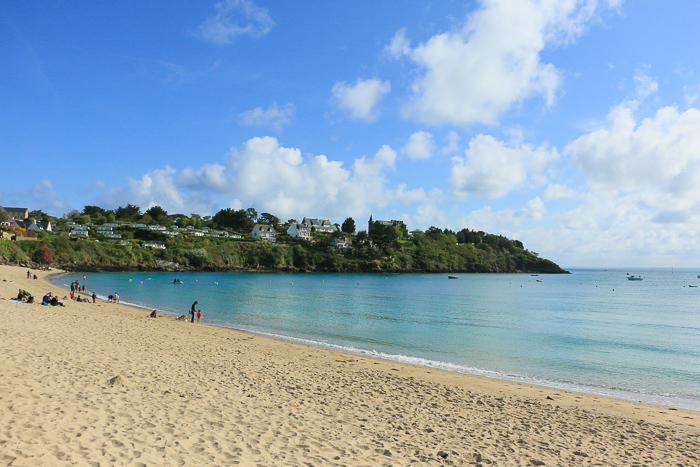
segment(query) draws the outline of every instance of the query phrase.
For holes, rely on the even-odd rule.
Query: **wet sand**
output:
[[[33,271],[40,279],[28,281],[25,268],[0,266],[0,308],[3,318],[0,335],[0,464],[16,466],[57,465],[348,465],[593,465],[616,466],[700,465],[700,412],[617,400],[471,376],[339,353],[207,325],[187,323],[166,317],[151,319],[145,310],[105,302],[79,303],[66,299],[66,308],[10,303],[20,287],[32,293],[38,301],[48,291],[67,297],[68,292],[45,281],[47,271]]]

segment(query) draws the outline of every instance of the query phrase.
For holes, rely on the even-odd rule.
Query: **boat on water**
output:
[[[631,275],[627,277],[628,280],[633,281],[641,281],[643,280],[642,276],[639,276]]]
[[[180,280],[179,279],[175,279],[173,282],[173,284],[182,284],[184,283]]]
[[[543,282],[543,279],[537,279],[536,282]]]
[[[531,274],[531,276],[535,277],[536,276],[540,276],[537,274]]]
[[[448,279],[458,279],[459,277],[460,276],[448,275]]]

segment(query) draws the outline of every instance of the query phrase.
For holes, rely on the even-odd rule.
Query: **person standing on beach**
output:
[[[27,273],[27,278],[30,279],[31,279],[31,270],[28,270]]]
[[[201,323],[200,322],[202,316],[202,314],[201,310],[198,310],[197,315],[197,323]]]
[[[94,304],[96,301],[96,293],[94,292],[92,294],[92,298]]]
[[[198,301],[195,301],[192,305],[190,312],[191,316],[191,323],[194,323],[195,321],[196,307],[197,304],[198,306]]]

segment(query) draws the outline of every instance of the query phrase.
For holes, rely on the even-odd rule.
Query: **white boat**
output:
[[[541,279],[537,279],[536,282],[543,282],[543,280]]]
[[[631,275],[627,277],[628,280],[633,281],[641,281],[643,280],[642,276],[637,276]]]

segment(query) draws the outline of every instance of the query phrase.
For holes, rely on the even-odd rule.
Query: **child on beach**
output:
[[[202,315],[202,314],[201,310],[198,310],[197,315],[197,323],[199,323],[201,319]]]

